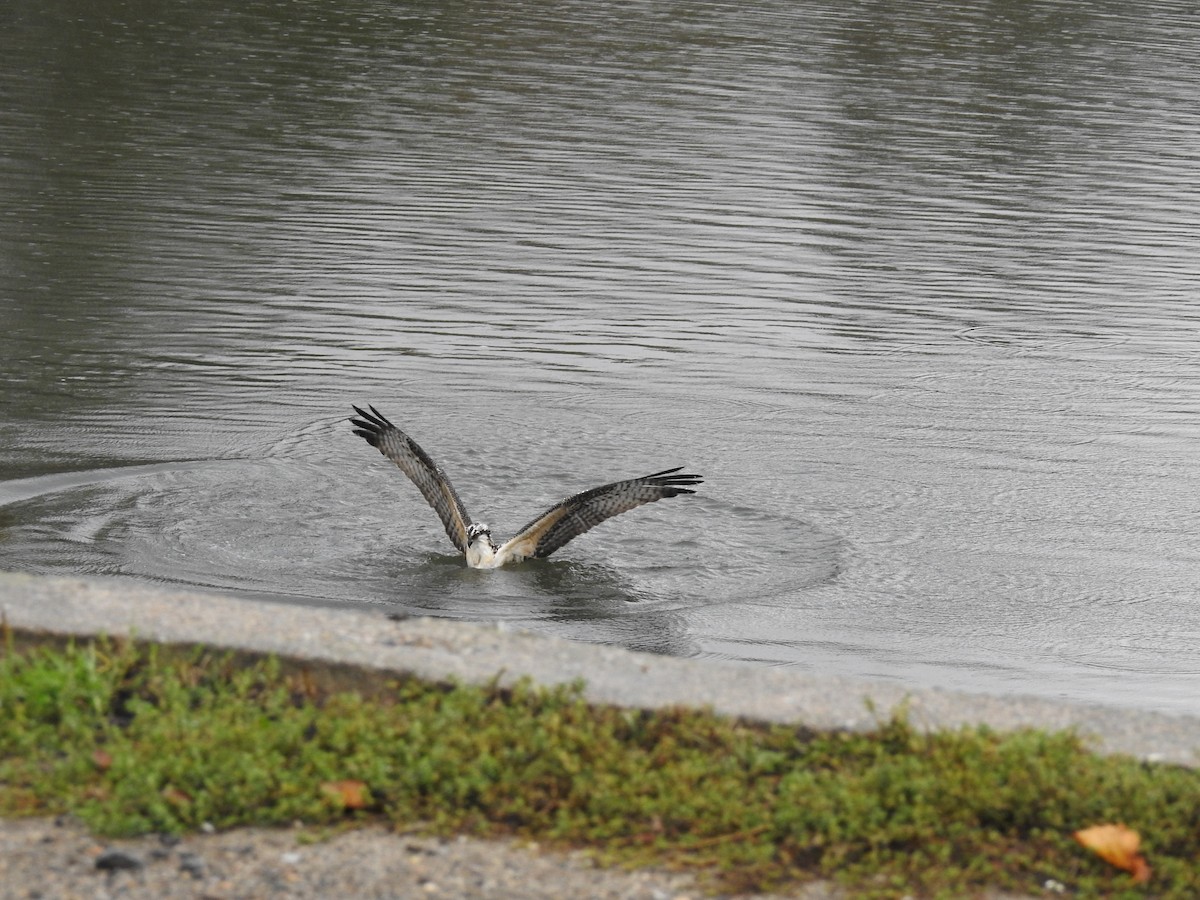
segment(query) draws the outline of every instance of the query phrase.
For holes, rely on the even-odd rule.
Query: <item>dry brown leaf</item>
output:
[[[368,802],[367,786],[364,782],[355,780],[341,780],[322,783],[321,790],[338,802],[346,809],[360,809],[365,807]]]
[[[287,681],[289,689],[294,696],[301,699],[313,700],[320,696],[320,689],[316,679],[310,671],[304,670],[288,676]]]
[[[186,792],[171,786],[162,789],[160,793],[163,798],[169,802],[177,806],[184,806],[192,802],[192,798]]]
[[[102,749],[97,749],[93,751],[91,758],[94,764],[100,771],[105,771],[111,767],[113,763],[113,758],[108,752]]]
[[[1073,836],[1080,844],[1089,849],[1114,866],[1131,873],[1135,882],[1144,883],[1150,879],[1151,869],[1139,852],[1140,836],[1137,832],[1123,825],[1117,824],[1105,824],[1076,831]]]

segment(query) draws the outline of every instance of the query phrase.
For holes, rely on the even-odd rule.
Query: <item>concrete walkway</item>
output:
[[[1093,739],[1096,750],[1131,754],[1152,760],[1200,766],[1200,718],[1060,703],[1034,698],[970,695],[722,662],[663,657],[454,621],[422,618],[391,621],[384,607],[377,610],[315,608],[145,587],[131,582],[38,577],[0,572],[0,619],[15,631],[79,636],[124,635],[168,643],[196,643],[368,669],[409,673],[426,678],[509,683],[524,675],[546,685],[586,680],[586,695],[594,701],[641,708],[681,705],[711,706],[717,712],[760,720],[797,723],[816,728],[866,728],[906,701],[913,723],[927,728],[983,723],[1002,729],[1031,726],[1054,729],[1073,728]]]

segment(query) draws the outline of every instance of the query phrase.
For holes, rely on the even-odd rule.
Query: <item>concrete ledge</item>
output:
[[[985,724],[1004,730],[1027,726],[1054,729],[1072,728],[1093,739],[1096,750],[1194,766],[1200,765],[1200,718],[1057,703],[1037,698],[999,697],[932,690],[731,663],[663,657],[456,621],[425,618],[393,621],[380,611],[305,607],[201,593],[168,591],[124,581],[41,577],[0,572],[0,616],[13,631],[61,636],[127,635],[163,643],[195,643],[336,665],[408,673],[428,679],[510,683],[525,675],[546,686],[584,679],[589,700],[646,709],[676,705],[708,706],[721,713],[758,720],[801,724],[814,728],[864,729],[906,702],[912,722],[927,728]]]

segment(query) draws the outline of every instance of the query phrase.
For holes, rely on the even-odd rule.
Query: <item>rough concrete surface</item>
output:
[[[1074,728],[1092,738],[1098,750],[1190,765],[1200,764],[1200,718],[1062,703],[1036,698],[965,694],[717,661],[672,658],[512,631],[496,626],[426,618],[391,620],[384,610],[315,608],[191,592],[166,591],[129,582],[52,578],[0,572],[0,617],[16,630],[69,635],[129,635],[169,643],[199,643],[323,662],[408,673],[427,678],[512,682],[525,675],[544,685],[586,680],[586,695],[593,701],[642,708],[682,705],[711,706],[716,712],[758,720],[801,723],[816,728],[868,728],[904,703],[914,724],[932,727],[985,723],[1002,730],[1030,726],[1054,729]]]

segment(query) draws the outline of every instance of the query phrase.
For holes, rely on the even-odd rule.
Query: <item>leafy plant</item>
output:
[[[74,813],[100,833],[115,835],[295,822],[328,825],[383,819],[445,833],[516,834],[563,845],[588,846],[607,862],[691,866],[723,890],[759,890],[820,876],[836,878],[862,896],[957,895],[986,886],[1035,891],[1049,878],[1067,885],[1078,896],[1200,897],[1200,772],[1092,754],[1072,734],[1029,731],[1000,734],[983,727],[923,734],[899,717],[881,723],[872,733],[825,733],[735,721],[700,710],[641,711],[588,704],[579,685],[557,688],[444,685],[399,678],[371,690],[329,691],[308,670],[288,671],[278,660],[247,660],[201,648],[181,649],[98,640],[60,650],[7,651],[0,661],[0,814]],[[1132,847],[1143,868],[1123,870],[1084,849],[1073,835],[1081,829],[1118,821],[1136,834]]]

